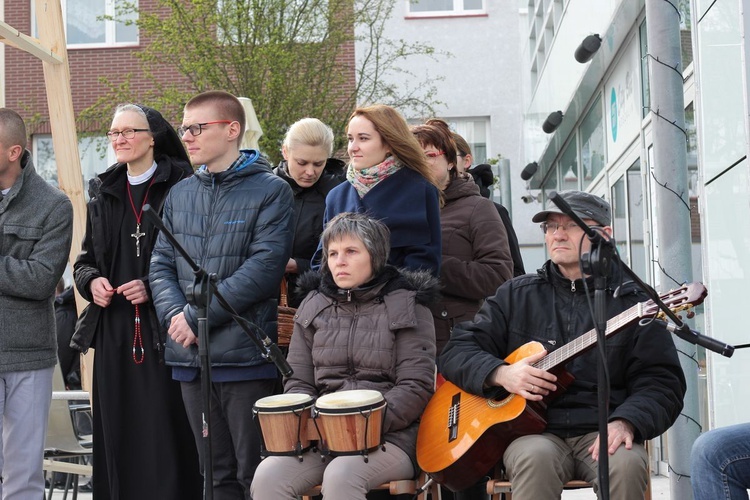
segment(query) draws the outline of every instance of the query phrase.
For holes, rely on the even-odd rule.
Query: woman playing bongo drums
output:
[[[320,451],[311,450],[304,453],[300,462],[297,455],[267,457],[258,467],[251,489],[253,498],[266,500],[295,498],[320,483],[325,500],[364,500],[370,488],[389,481],[416,477],[416,440],[419,417],[433,392],[435,337],[431,313],[427,306],[437,298],[438,283],[427,271],[416,272],[400,270],[386,264],[390,246],[388,230],[385,225],[362,214],[341,213],[329,222],[321,237],[323,251],[320,271],[307,273],[300,278],[299,284],[308,293],[298,310],[287,359],[295,373],[284,381],[285,393],[303,394],[329,401],[321,411],[331,411],[333,393],[343,396],[352,394],[365,403],[362,408],[352,410],[373,419],[366,426],[378,426],[381,416],[370,410],[380,405],[375,401],[382,396],[386,406],[382,414],[382,436],[385,446],[342,453],[326,452],[327,443],[319,442]]]

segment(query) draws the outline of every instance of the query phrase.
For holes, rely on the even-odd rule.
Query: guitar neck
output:
[[[536,367],[548,371],[558,366],[566,364],[575,357],[583,353],[593,347],[597,342],[597,338],[596,329],[592,329],[569,343],[550,353],[539,361],[533,365]],[[604,337],[608,338],[643,317],[643,303],[639,303],[608,320]]]

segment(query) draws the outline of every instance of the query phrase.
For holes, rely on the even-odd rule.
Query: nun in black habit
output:
[[[158,231],[143,214],[143,206],[147,204],[160,213],[170,187],[193,173],[189,160],[177,133],[158,111],[142,105],[126,104],[117,108],[108,135],[118,162],[90,181],[85,239],[73,270],[78,292],[91,303],[79,319],[71,345],[82,351],[94,347],[93,404],[93,493],[96,500],[197,499],[202,498],[202,483],[197,452],[184,409],[179,384],[171,379],[171,370],[163,362],[163,351],[166,333],[160,329],[150,297],[147,268]]]

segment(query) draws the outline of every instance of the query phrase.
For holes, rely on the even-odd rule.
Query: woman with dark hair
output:
[[[481,196],[490,199],[490,188],[496,182],[490,165],[486,164],[482,164],[472,168],[473,157],[470,146],[464,138],[453,131],[452,135],[457,147],[457,163],[456,167],[459,173],[466,172],[470,174],[479,188]],[[508,242],[513,262],[513,276],[519,276],[525,274],[525,270],[516,233],[514,229],[510,215],[505,206],[493,201],[494,204],[504,224],[508,238]]]
[[[163,361],[165,332],[160,329],[151,300],[148,279],[149,260],[158,231],[143,214],[143,207],[147,204],[160,213],[169,188],[193,173],[182,143],[172,127],[157,110],[141,105],[127,104],[117,108],[108,134],[118,162],[90,182],[85,239],[74,267],[74,279],[79,293],[90,302],[80,320],[71,345],[83,351],[95,347],[92,397],[94,462],[93,492],[96,499],[201,498],[202,485],[197,454],[183,404],[179,384],[171,379],[171,371]]]
[[[387,226],[362,214],[342,213],[331,219],[322,235],[323,257],[320,272],[307,273],[299,279],[303,288],[309,292],[298,310],[287,359],[294,373],[284,380],[285,393],[303,394],[318,399],[334,393],[343,398],[341,391],[375,391],[386,403],[382,432],[386,447],[370,451],[366,461],[358,454],[320,458],[315,451],[307,451],[300,462],[296,456],[272,456],[263,460],[256,471],[251,490],[253,498],[266,500],[293,499],[320,483],[325,500],[364,500],[368,491],[375,486],[392,480],[411,479],[417,475],[416,440],[419,418],[433,392],[435,345],[432,321],[427,305],[437,293],[437,281],[430,273],[399,270],[387,264],[390,245]]]
[[[455,324],[472,319],[487,296],[493,295],[498,287],[512,276],[512,262],[505,227],[492,202],[480,195],[479,189],[469,174],[457,167],[460,158],[451,132],[446,122],[438,119],[431,119],[424,124],[412,127],[412,132],[421,145],[435,176],[440,182],[445,203],[441,210],[442,244],[442,263],[440,277],[442,295],[440,302],[431,307],[435,327],[438,356],[447,343]],[[444,489],[443,497],[463,500],[485,498],[484,484],[478,484],[454,495]]]
[[[284,160],[274,169],[274,173],[288,182],[294,194],[295,228],[292,255],[287,264],[285,274],[289,289],[289,305],[296,308],[304,297],[300,297],[296,292],[297,277],[310,269],[311,260],[317,247],[322,230],[326,196],[336,186],[344,180],[342,175],[345,165],[343,161],[332,157],[334,136],[331,128],[316,118],[305,118],[296,122],[288,129],[282,145],[282,153]]]
[[[431,309],[435,323],[438,355],[448,341],[452,328],[456,323],[472,319],[481,306],[483,299],[493,294],[500,285],[513,276],[513,267],[505,227],[492,202],[482,197],[477,186],[468,174],[457,170],[456,146],[447,123],[442,120],[432,119],[425,124],[412,127],[412,132],[423,148],[435,175],[442,186],[445,204],[441,210],[442,242],[442,263],[440,275],[443,299]]]
[[[414,270],[428,270],[435,276],[439,276],[441,247],[439,187],[421,148],[411,133],[405,119],[393,108],[382,104],[356,109],[351,116],[347,128],[349,163],[346,176],[348,180],[332,190],[326,200],[325,222],[342,212],[362,212],[384,222],[392,234],[389,264]]]

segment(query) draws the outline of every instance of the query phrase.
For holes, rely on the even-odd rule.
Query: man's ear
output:
[[[20,159],[24,151],[23,147],[19,145],[15,145],[8,148],[8,159],[10,162],[14,162]]]
[[[237,121],[232,121],[229,125],[229,141],[234,141],[244,132],[241,129],[240,123]]]

